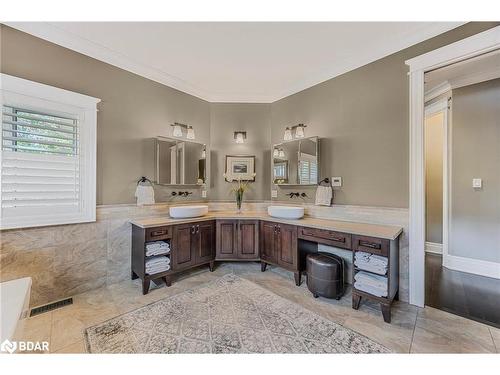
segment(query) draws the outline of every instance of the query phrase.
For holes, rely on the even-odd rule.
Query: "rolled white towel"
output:
[[[146,252],[146,256],[149,257],[161,255],[168,255],[170,251],[171,250],[157,250],[155,251],[148,251]]]
[[[379,267],[371,265],[368,263],[360,263],[356,261],[354,262],[355,266],[359,269],[376,273],[380,275],[385,275],[387,272],[387,267]]]
[[[365,292],[378,297],[386,297],[387,295],[387,288],[383,289],[371,286],[358,281],[354,282],[354,287],[357,289]]]
[[[164,242],[160,243],[150,243],[146,244],[146,249],[149,250],[156,250],[169,249],[170,247],[170,245],[168,243]]]
[[[356,273],[354,277],[355,281],[378,288],[385,289],[387,289],[387,284],[388,280],[387,277],[376,275],[375,275],[362,271]]]
[[[155,267],[153,268],[148,268],[146,269],[146,273],[151,275],[152,274],[160,273],[161,272],[165,272],[169,270],[170,269],[170,265],[168,263],[167,265]]]
[[[372,254],[370,253],[359,251],[355,253],[355,257],[356,259],[361,258],[368,259]]]
[[[146,267],[155,265],[160,264],[169,264],[170,262],[170,258],[165,256],[156,256],[149,259],[147,259],[145,263]]]
[[[170,252],[170,248],[169,247],[166,247],[162,248],[155,248],[151,249],[147,248],[146,251],[146,256],[160,255],[164,255],[169,253]]]

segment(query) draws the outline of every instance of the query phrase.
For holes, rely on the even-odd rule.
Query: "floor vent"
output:
[[[69,305],[73,304],[73,300],[72,298],[68,298],[63,300],[62,300],[51,303],[31,309],[30,316],[31,317],[50,311]]]

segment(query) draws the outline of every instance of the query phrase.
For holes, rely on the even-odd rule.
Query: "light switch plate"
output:
[[[277,198],[278,194],[278,191],[276,190],[272,190],[271,193],[272,198]]]
[[[342,185],[342,177],[331,177],[332,185],[332,187],[341,187]]]
[[[482,179],[480,178],[473,178],[472,183],[472,187],[475,188],[482,188]]]
[[[207,196],[207,191],[206,190],[202,190],[201,194],[202,196],[202,198],[206,198]]]

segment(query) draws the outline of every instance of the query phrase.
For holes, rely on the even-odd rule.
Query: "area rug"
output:
[[[364,336],[320,316],[253,283],[231,273],[203,286],[167,298],[116,317],[97,325],[87,328],[85,334],[88,352],[93,353],[387,353],[388,349]]]

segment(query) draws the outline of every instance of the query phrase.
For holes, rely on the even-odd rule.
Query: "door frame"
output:
[[[442,237],[442,249],[443,265],[447,266],[449,262],[448,257],[448,244],[449,239],[448,235],[449,231],[449,220],[451,209],[449,202],[450,190],[451,186],[449,182],[451,178],[451,171],[449,167],[449,162],[451,154],[451,135],[449,132],[449,118],[451,117],[451,113],[449,113],[449,98],[447,97],[425,106],[424,113],[424,126],[426,119],[439,113],[443,113],[443,117],[442,130],[443,134],[442,155]]]
[[[410,116],[409,120],[410,150],[409,157],[410,161],[409,170],[409,253],[409,303],[423,307],[425,302],[425,175],[424,122],[424,73],[429,71],[495,50],[500,48],[500,25],[488,30],[451,44],[408,60],[404,63],[409,66],[409,84]]]

